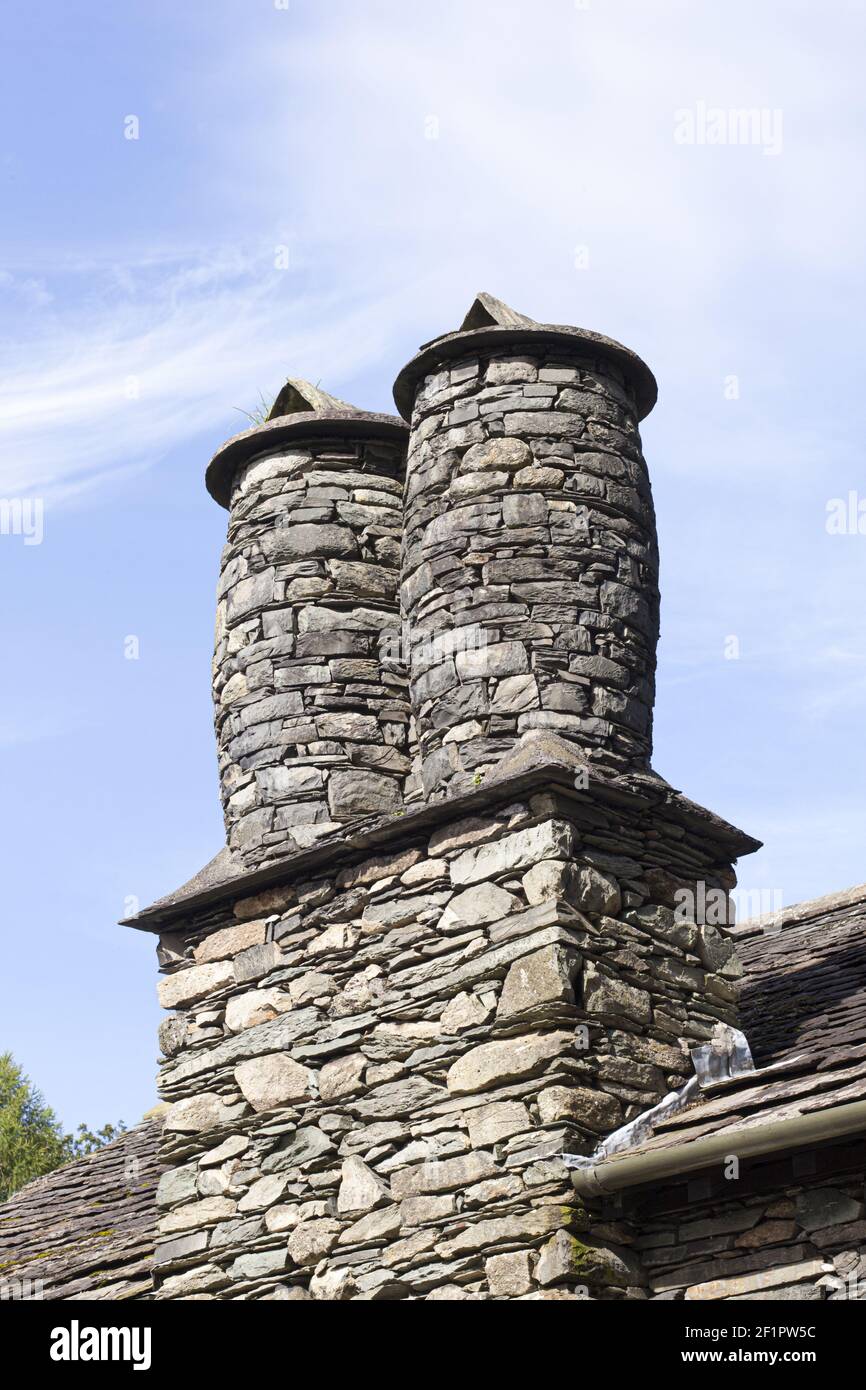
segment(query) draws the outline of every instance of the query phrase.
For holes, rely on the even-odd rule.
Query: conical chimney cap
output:
[[[279,392],[265,422],[232,437],[217,450],[206,469],[206,487],[213,498],[226,509],[230,507],[233,480],[238,469],[258,456],[273,452],[281,446],[309,438],[331,437],[337,440],[373,438],[406,442],[408,431],[405,422],[390,414],[363,411],[302,379],[289,378]]]
[[[637,354],[617,341],[592,331],[567,325],[543,324],[518,312],[494,296],[482,291],[476,295],[459,329],[440,336],[422,345],[421,350],[399,373],[394,386],[394,398],[401,415],[407,420],[411,419],[417,388],[423,378],[440,370],[451,360],[473,356],[475,352],[523,345],[528,352],[562,349],[570,353],[610,359],[623,371],[633,386],[639,420],[649,414],[657,400],[657,384],[651,371]]]

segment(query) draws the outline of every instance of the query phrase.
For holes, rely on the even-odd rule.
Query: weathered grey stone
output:
[[[450,1239],[446,1239],[436,1246],[436,1252],[442,1259],[450,1259],[492,1249],[501,1244],[534,1240],[562,1226],[563,1216],[561,1207],[555,1206],[525,1210],[512,1215],[473,1223]]]
[[[401,1227],[400,1208],[396,1205],[391,1205],[382,1209],[372,1211],[355,1221],[343,1231],[339,1239],[339,1245],[359,1245],[387,1243],[399,1234]]]
[[[284,1205],[278,1205],[269,1208],[265,1213],[265,1227],[269,1233],[275,1234],[294,1229],[299,1223],[301,1218],[298,1206]]]
[[[517,493],[506,497],[503,501],[503,519],[506,526],[528,527],[545,525],[548,515],[548,508],[544,497],[537,495]],[[552,470],[529,470],[533,476],[540,472],[548,473]],[[522,470],[518,476],[525,480],[527,474]],[[526,486],[526,482],[522,481],[519,485]],[[543,481],[539,486],[544,486]]]
[[[281,766],[266,769],[256,774],[256,783],[260,797],[270,803],[288,800],[298,796],[321,794],[324,783],[323,774],[320,769],[312,767],[291,767]],[[294,673],[298,683],[306,685],[310,683],[311,668],[300,668]],[[321,668],[324,674],[321,683],[326,684],[329,678],[328,668]]]
[[[565,473],[559,469],[548,467],[527,467],[519,470],[514,476],[513,482],[516,488],[526,489],[531,488],[542,490],[557,490],[563,487],[565,479]],[[513,524],[538,524],[537,521],[524,521]]]
[[[350,1270],[334,1268],[316,1272],[310,1280],[309,1290],[313,1299],[323,1301],[349,1301],[357,1296],[357,1286]]]
[[[505,472],[485,471],[487,472],[468,473],[455,477],[450,485],[450,495],[454,500],[458,500],[487,493],[506,488],[510,482],[510,475]]]
[[[807,1259],[726,1278],[719,1278],[703,1282],[687,1288],[684,1296],[687,1301],[699,1301],[742,1297],[746,1294],[767,1291],[777,1287],[803,1283],[817,1278],[826,1271],[822,1259]]]
[[[197,1168],[192,1165],[171,1169],[161,1175],[156,1194],[156,1202],[159,1207],[170,1207],[197,1198]]]
[[[439,1023],[441,1031],[447,1033],[458,1033],[466,1029],[481,1026],[495,1011],[495,1004],[492,998],[488,1002],[478,994],[462,992],[453,998],[440,1015]]]
[[[265,921],[252,921],[214,932],[195,948],[194,955],[197,964],[210,963],[232,957],[249,947],[263,943],[266,938],[267,927]]]
[[[209,1072],[219,1067],[232,1066],[247,1058],[288,1050],[297,1039],[311,1032],[318,1022],[318,1012],[314,1009],[297,1008],[266,1023],[251,1027],[239,1034],[212,1045],[206,1052],[190,1052],[165,1067],[163,1075],[174,1084],[188,1084],[193,1078]]]
[[[180,1100],[171,1106],[165,1117],[164,1126],[166,1130],[184,1133],[197,1133],[230,1124],[244,1112],[246,1105],[230,1105],[219,1094],[203,1092]]]
[[[529,359],[513,358],[493,359],[488,366],[486,379],[489,384],[494,386],[521,382],[535,382],[538,377],[538,369],[536,364]]]
[[[359,1116],[380,1119],[388,1119],[413,1113],[416,1107],[440,1098],[443,1093],[442,1088],[433,1084],[420,1075],[380,1085],[362,1100],[354,1102],[353,1109]]]
[[[452,1215],[456,1208],[455,1198],[449,1194],[408,1198],[401,1203],[400,1210],[402,1228],[409,1228],[422,1225],[428,1222],[438,1222]]]
[[[502,1019],[511,1017],[543,1004],[559,1002],[567,1004],[574,1004],[574,981],[579,965],[579,956],[556,946],[549,946],[521,958],[512,964],[504,983],[497,1010],[497,1016]]]
[[[234,979],[239,983],[253,980],[268,974],[282,962],[282,953],[276,942],[266,942],[240,952],[234,959],[233,964]]]
[[[773,1220],[763,1222],[738,1236],[734,1243],[737,1249],[760,1249],[794,1239],[798,1231],[797,1224],[792,1220]]]
[[[456,1061],[448,1071],[447,1082],[449,1091],[454,1095],[470,1094],[536,1074],[548,1062],[569,1052],[574,1046],[574,1038],[570,1033],[552,1032],[546,1034],[525,1036],[518,1039],[481,1044]]]
[[[232,1159],[240,1156],[249,1148],[250,1139],[243,1135],[232,1135],[213,1149],[206,1151],[198,1160],[198,1166],[202,1169],[225,1163]]]
[[[224,1197],[211,1197],[185,1204],[160,1217],[159,1229],[161,1235],[201,1228],[227,1219],[233,1215],[236,1209],[236,1202]]]
[[[337,1201],[338,1213],[345,1214],[367,1212],[390,1201],[390,1194],[387,1187],[359,1156],[348,1156],[343,1162],[341,1173],[341,1180]]]
[[[601,1091],[578,1086],[554,1086],[542,1090],[538,1096],[539,1117],[543,1125],[572,1121],[596,1133],[607,1133],[617,1128],[622,1122],[622,1109],[618,1100],[613,1096]]]
[[[519,906],[519,899],[494,883],[478,883],[451,898],[440,920],[440,929],[449,930],[462,926],[476,926],[501,920]]]
[[[307,1125],[299,1128],[289,1141],[274,1155],[270,1156],[261,1163],[264,1172],[282,1171],[318,1161],[334,1154],[337,1148],[328,1135],[315,1125]]]
[[[545,860],[534,866],[522,876],[522,885],[530,905],[536,905],[549,900],[566,899],[574,893],[574,867],[561,860]]]
[[[551,820],[504,836],[496,842],[468,849],[452,861],[450,870],[451,880],[455,886],[471,885],[504,873],[525,870],[542,859],[567,857],[571,849],[573,837],[571,827],[565,823]]]
[[[287,997],[275,988],[267,990],[255,990],[237,996],[229,1000],[226,1006],[225,1025],[230,1032],[239,1032],[275,1018]]]
[[[181,1050],[185,1042],[187,1026],[185,1018],[172,1016],[160,1022],[158,1032],[160,1050],[165,1057],[173,1057]]]
[[[403,874],[421,861],[421,853],[418,849],[412,848],[395,854],[372,857],[353,867],[341,870],[337,878],[337,885],[341,888],[354,888],[378,882],[382,879]]]
[[[244,1096],[256,1111],[272,1110],[286,1102],[298,1101],[309,1095],[312,1088],[312,1077],[309,1070],[282,1053],[248,1059],[235,1068],[235,1078]]]
[[[542,1248],[535,1270],[535,1279],[543,1286],[564,1282],[621,1287],[640,1284],[644,1278],[639,1262],[628,1250],[605,1245],[588,1237],[577,1238],[560,1229]]]
[[[583,1004],[588,1013],[627,1017],[638,1024],[648,1024],[652,1016],[651,998],[647,992],[601,972],[593,962],[586,962],[583,972]]]
[[[203,1169],[199,1174],[197,1180],[197,1194],[202,1197],[225,1195],[231,1185],[231,1174],[221,1168]]]
[[[328,802],[331,814],[337,820],[353,817],[393,812],[400,808],[402,801],[399,783],[394,778],[378,774],[366,769],[342,769],[331,772],[328,782]]]
[[[311,606],[302,609],[298,617],[298,630],[302,637],[310,633],[353,632],[379,633],[391,631],[395,624],[395,616],[390,610],[355,607],[350,611]]]
[[[540,699],[537,683],[534,675],[527,674],[504,677],[498,681],[491,702],[491,711],[501,714],[514,714],[539,707]]]
[[[533,1127],[526,1105],[517,1101],[496,1102],[468,1111],[467,1118],[470,1140],[474,1148],[487,1147],[515,1135],[528,1131]]]
[[[314,1265],[331,1251],[336,1244],[340,1233],[340,1225],[336,1220],[323,1219],[318,1220],[302,1222],[295,1227],[288,1241],[288,1252],[294,1262],[300,1266]]]
[[[520,642],[507,642],[491,643],[472,650],[458,652],[455,659],[457,673],[461,680],[468,681],[493,677],[500,678],[528,672],[529,662],[525,646]]]
[[[277,1249],[248,1254],[240,1256],[234,1261],[230,1271],[235,1279],[254,1280],[269,1277],[283,1272],[287,1263],[287,1250]]]
[[[263,533],[262,542],[268,561],[281,562],[307,556],[319,558],[332,557],[349,558],[357,554],[357,542],[351,527],[329,524],[302,524],[279,527]]]
[[[273,569],[267,569],[260,574],[244,579],[232,587],[228,595],[228,608],[226,618],[229,625],[239,622],[248,614],[259,611],[273,602],[274,594],[275,573]]]
[[[516,1251],[493,1256],[484,1262],[490,1294],[495,1298],[507,1299],[521,1297],[530,1292],[533,1286],[531,1257],[529,1251]]]
[[[367,1063],[367,1059],[361,1052],[335,1059],[325,1064],[319,1074],[319,1091],[322,1100],[329,1103],[362,1090],[363,1078]]]
[[[307,1004],[319,999],[325,998],[337,991],[337,985],[334,978],[321,972],[309,971],[298,979],[292,980],[289,985],[289,994],[293,1004]]]
[[[532,456],[530,448],[522,439],[515,437],[501,437],[487,440],[470,448],[463,458],[462,469],[469,473],[481,470],[495,471],[500,470],[514,470],[531,462]]]
[[[231,1281],[227,1273],[218,1266],[209,1264],[184,1271],[183,1273],[166,1278],[161,1286],[161,1297],[168,1299],[187,1299],[206,1292],[225,1288]]]
[[[590,866],[582,866],[577,870],[576,889],[576,902],[585,912],[600,913],[610,916],[617,916],[621,907],[621,895],[619,886],[615,879]]]
[[[334,953],[341,953],[354,948],[360,938],[359,930],[344,923],[336,923],[324,931],[308,944],[306,951],[307,956],[315,958],[328,956]]]
[[[381,732],[379,722],[372,716],[349,712],[317,715],[315,720],[320,739],[331,739],[339,741],[376,740]]]
[[[449,1159],[430,1159],[420,1166],[404,1168],[394,1173],[391,1182],[391,1191],[396,1200],[423,1195],[459,1190],[481,1180],[495,1175],[500,1171],[488,1154],[481,1152],[464,1155]]]
[[[397,586],[397,576],[379,565],[352,561],[328,560],[327,569],[340,591],[364,598],[394,598]]]
[[[532,411],[522,410],[505,415],[505,428],[515,435],[546,436],[557,438],[570,437],[579,438],[583,431],[579,417],[544,410]]]
[[[181,1236],[171,1240],[158,1242],[155,1249],[154,1260],[155,1266],[172,1263],[201,1252],[208,1246],[208,1233],[204,1231],[197,1231],[192,1234]]]
[[[826,1227],[831,1227],[858,1220],[864,1213],[863,1203],[836,1188],[822,1187],[804,1191],[796,1198],[796,1218],[799,1225],[808,1232]]]
[[[253,1183],[238,1203],[238,1212],[243,1213],[263,1210],[276,1204],[280,1201],[285,1191],[287,1179],[279,1175],[270,1175],[262,1178]]]
[[[158,986],[159,1002],[164,1009],[173,1009],[196,1002],[234,982],[234,970],[232,961],[226,960],[210,964],[193,966],[183,969],[161,980]]]

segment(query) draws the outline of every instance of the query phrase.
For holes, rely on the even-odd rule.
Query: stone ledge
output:
[[[560,763],[545,762],[514,776],[487,783],[466,793],[399,814],[355,824],[300,851],[255,870],[245,870],[226,848],[182,887],[165,896],[135,916],[121,921],[121,925],[159,933],[166,923],[197,908],[255,892],[326,865],[341,864],[374,851],[409,841],[431,829],[504,804],[531,793],[553,792],[579,805],[595,804],[661,810],[698,835],[714,840],[724,856],[734,858],[757,851],[762,843],[687,798],[654,774],[632,774],[619,778],[592,775],[587,790],[575,789],[575,769]]]
[[[650,413],[656,403],[658,391],[656,380],[649,367],[630,349],[605,335],[572,326],[538,324],[532,327],[510,327],[493,325],[443,335],[422,346],[420,351],[398,374],[393,391],[395,403],[404,419],[411,419],[417,385],[423,377],[436,371],[443,362],[471,355],[474,351],[484,349],[501,349],[517,345],[526,346],[527,350],[559,348],[578,355],[584,349],[589,355],[607,357],[626,373],[635,391],[638,418],[642,420]]]
[[[238,468],[286,443],[299,444],[305,439],[329,437],[348,440],[377,438],[408,441],[408,428],[402,420],[389,414],[346,410],[299,412],[278,418],[240,433],[227,441],[216,451],[207,468],[205,478],[207,488],[212,497],[225,508],[229,508],[232,483]]]

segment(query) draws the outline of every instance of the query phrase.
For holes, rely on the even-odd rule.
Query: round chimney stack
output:
[[[402,805],[409,713],[400,653],[398,588],[407,428],[397,417],[362,412],[302,381],[289,380],[280,393],[266,422],[231,439],[218,450],[206,472],[207,490],[229,513],[228,537],[222,560],[218,597],[213,684],[221,792],[229,846],[249,868],[307,846],[343,822],[395,810]]]
[[[547,730],[572,743],[586,762],[616,773],[649,769],[659,613],[657,536],[650,486],[637,426],[656,401],[656,382],[638,356],[614,341],[583,329],[535,323],[487,294],[479,294],[459,330],[427,344],[397,377],[394,393],[399,410],[411,424],[404,510],[402,608],[409,635],[410,686],[416,749],[415,779],[429,799],[447,796],[479,782],[525,739]]]

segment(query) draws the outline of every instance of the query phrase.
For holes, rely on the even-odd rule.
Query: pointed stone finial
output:
[[[485,292],[479,292],[476,297],[460,328],[460,332],[494,326],[509,328],[534,328],[539,326],[537,321],[519,313],[500,300]]]
[[[334,411],[353,412],[356,408],[304,380],[289,378],[278,394],[267,417],[268,422],[294,413]]]

